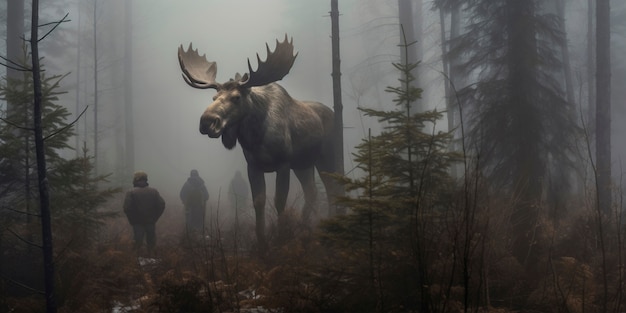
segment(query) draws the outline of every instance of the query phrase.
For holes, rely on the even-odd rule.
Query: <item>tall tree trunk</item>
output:
[[[23,54],[22,48],[24,44],[23,38],[24,34],[24,1],[7,1],[7,24],[6,47],[6,55],[8,59],[13,62],[19,63]],[[12,79],[19,79],[21,74],[20,71],[9,66],[7,69],[7,78]],[[9,103],[9,109],[11,109],[11,104]]]
[[[512,115],[516,117],[512,128],[522,130],[527,122],[538,120],[532,96],[535,91],[532,82],[537,80],[536,67],[534,59],[537,50],[536,29],[528,26],[526,22],[535,18],[535,1],[513,1],[507,1],[507,31],[509,36],[508,41],[508,102]],[[534,244],[530,235],[534,230],[538,215],[537,203],[540,199],[545,165],[539,156],[541,152],[536,143],[537,138],[523,131],[517,131],[511,139],[518,143],[518,147],[525,147],[516,152],[514,156],[517,164],[512,173],[513,185],[519,198],[511,217],[514,227],[515,240],[513,244],[513,251],[518,260],[526,266],[532,267],[536,265],[537,254],[533,249]]]
[[[94,111],[93,119],[94,127],[93,125],[94,131],[93,137],[94,143],[94,158],[93,156],[94,164],[94,176],[97,176],[98,172],[98,159],[99,155],[98,146],[98,100],[99,96],[98,81],[98,73],[99,71],[98,64],[97,25],[97,8],[98,0],[95,0],[93,10],[93,46],[94,68],[93,76],[94,80],[94,106],[93,113]]]
[[[81,82],[80,78],[81,52],[81,17],[80,2],[78,2],[77,7],[78,23],[76,32],[78,37],[76,43],[77,47],[76,68],[76,90],[75,109],[75,113],[78,118],[81,110],[80,91]],[[75,157],[78,158],[81,154],[80,133],[78,130],[80,121],[77,120],[76,124],[75,145]]]
[[[126,173],[134,171],[134,160],[135,156],[134,145],[135,147],[134,138],[132,91],[132,33],[132,11],[133,1],[125,1],[125,25],[124,60],[124,91],[125,113],[125,159],[122,173]]]
[[[563,44],[561,49],[562,53],[563,66],[564,70],[565,86],[567,97],[568,102],[572,105],[574,105],[576,101],[571,71],[571,66],[569,50],[568,45],[567,32],[565,24],[565,5],[564,0],[556,0],[556,7],[557,13],[559,17],[559,27],[564,35],[564,39]]]
[[[343,139],[343,109],[341,91],[340,46],[339,35],[339,21],[338,0],[331,0],[331,16],[332,50],[332,75],[333,82],[334,134],[334,140],[335,172],[340,175],[344,174]],[[329,202],[329,215],[345,213],[344,209]],[[340,196],[344,194],[344,186],[337,183],[335,189],[336,195]]]
[[[38,184],[40,203],[40,214],[42,229],[43,252],[44,262],[44,271],[46,306],[46,313],[55,313],[57,309],[54,286],[54,272],[53,249],[51,219],[47,173],[44,143],[42,125],[42,90],[40,72],[38,44],[38,15],[39,5],[38,0],[32,0],[32,7],[31,35],[30,39],[32,62],[34,105],[34,121],[35,145],[37,165]]]
[[[611,206],[611,121],[610,115],[611,113],[611,75],[610,36],[610,9],[609,0],[597,0],[596,5],[596,99],[596,150],[598,185],[598,206],[604,214],[609,214]]]
[[[407,45],[409,46],[407,48],[401,47],[401,57],[400,64],[414,64],[418,62],[418,58],[421,56],[418,50],[421,43],[417,40],[416,36],[413,9],[412,3],[415,2],[416,8],[418,13],[418,26],[421,34],[421,24],[419,20],[421,16],[421,8],[422,4],[421,0],[417,1],[411,0],[398,0],[399,20],[401,28],[400,31],[400,46]],[[415,79],[411,85],[414,86],[419,86],[419,74],[417,68],[411,71],[411,73]],[[416,100],[412,105],[414,106],[418,104],[420,100]],[[403,41],[405,37],[406,42]]]
[[[457,118],[460,113],[455,92],[461,87],[458,83],[462,74],[458,70],[460,62],[460,57],[451,57],[449,53],[453,48],[454,41],[460,34],[460,5],[454,5],[450,10],[450,26],[449,37],[446,39],[446,27],[445,8],[439,8],[440,18],[442,56],[442,65],[445,76],[444,88],[446,103],[446,112],[448,124],[448,131],[453,132],[453,137],[449,145],[451,151],[459,151],[457,141],[460,137],[460,132],[454,131],[458,124]],[[451,164],[451,176],[455,178],[458,176],[458,164]]]
[[[598,235],[602,260],[603,293],[602,302],[602,311],[607,312],[609,299],[607,262],[604,232],[604,218],[610,216],[612,203],[611,180],[611,103],[610,99],[611,93],[611,81],[610,34],[610,0],[596,0],[596,7],[596,163],[597,213]]]
[[[594,4],[594,0],[588,0],[587,5],[588,5],[587,28],[587,67],[588,91],[587,112],[588,124],[587,128],[589,133],[592,134],[591,138],[595,138],[596,127],[595,112],[596,91],[595,87],[595,55],[594,50],[595,46],[594,25],[594,15],[595,9]]]

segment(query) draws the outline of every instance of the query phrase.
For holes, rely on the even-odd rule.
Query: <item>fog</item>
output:
[[[200,115],[211,102],[215,91],[190,88],[182,79],[176,53],[181,43],[186,49],[190,42],[218,66],[217,81],[222,82],[247,71],[247,58],[256,69],[256,52],[264,59],[266,42],[273,50],[276,39],[282,40],[286,34],[292,39],[298,56],[290,72],[280,83],[295,99],[319,101],[332,108],[330,3],[323,1],[196,1],[134,1],[132,11],[132,95],[135,144],[135,169],[120,172],[116,164],[123,152],[124,120],[122,75],[123,39],[123,1],[113,1],[98,5],[95,16],[100,54],[98,58],[100,85],[98,111],[99,173],[113,173],[113,180],[129,188],[133,170],[146,170],[151,185],[159,189],[169,201],[178,202],[178,192],[192,169],[197,169],[209,188],[211,206],[215,209],[227,199],[228,186],[237,169],[245,173],[246,164],[240,146],[226,151],[220,140],[201,135],[198,129]],[[361,116],[356,106],[381,108],[381,103],[392,103],[390,96],[383,91],[386,86],[396,84],[397,74],[391,64],[400,58],[396,1],[339,1],[345,140],[344,152],[347,172],[354,168],[350,158],[353,148],[376,123]],[[69,105],[70,110],[79,112],[86,105],[91,105],[78,125],[80,141],[85,141],[93,151],[93,87],[89,81],[93,76],[93,28],[94,22],[93,3],[79,3],[69,7],[71,22],[62,26],[60,32],[81,30],[81,72],[74,71],[64,80],[73,88],[78,75],[81,82],[80,106],[78,110]],[[55,64],[68,64],[63,69],[76,67],[76,47],[58,57],[53,57]],[[298,203],[302,192],[293,177],[288,205]],[[273,198],[273,175],[267,174],[268,200]],[[76,91],[70,91],[64,99],[69,103],[76,102]]]
[[[265,59],[265,43],[273,50],[275,41],[289,34],[299,55],[290,73],[280,82],[295,99],[318,101],[332,107],[330,2],[274,0],[262,1],[208,1],[196,0],[174,1],[132,1],[132,94],[135,160],[133,169],[122,167],[125,141],[124,84],[124,0],[106,1],[60,1],[42,4],[42,22],[58,20],[67,12],[71,21],[60,26],[43,44],[46,68],[52,74],[70,73],[60,85],[69,92],[60,100],[76,115],[88,106],[86,113],[77,123],[78,147],[85,141],[90,151],[94,151],[94,137],[98,137],[98,173],[111,173],[112,184],[129,187],[133,170],[143,170],[148,173],[150,184],[157,188],[172,202],[178,202],[177,193],[192,169],[197,169],[206,181],[211,195],[211,206],[215,208],[227,198],[228,185],[237,169],[245,173],[245,161],[239,146],[227,151],[220,140],[201,135],[198,130],[199,116],[210,103],[215,91],[190,88],[182,79],[176,53],[181,44],[186,48],[190,42],[211,61],[216,61],[218,66],[217,81],[224,82],[238,73],[247,73],[247,58],[256,67],[256,53]],[[390,63],[400,60],[400,43],[397,1],[341,0],[339,4],[344,128],[344,154],[346,174],[358,175],[351,160],[355,145],[365,138],[369,127],[375,132],[381,128],[377,122],[362,116],[356,107],[393,108],[392,97],[383,89],[397,84],[397,72]],[[428,108],[445,109],[441,65],[440,30],[438,13],[432,10],[432,1],[423,1],[423,18],[416,19],[421,60],[419,86],[424,89],[423,102]],[[566,19],[573,73],[577,77],[585,77],[586,0],[568,1]],[[93,77],[96,64],[98,71],[98,135],[94,134],[94,96]],[[293,178],[289,203],[298,202],[301,192]],[[620,142],[616,142],[614,149],[615,160],[621,160],[625,150]],[[614,120],[619,121],[624,114],[623,106],[614,103]],[[273,176],[267,175],[268,199],[272,198]],[[623,47],[623,35],[617,30],[614,41]],[[436,126],[440,130],[448,129],[445,119]],[[620,132],[622,123],[614,122],[614,132]],[[614,88],[614,99],[619,99],[620,88]],[[94,63],[94,43],[99,55]],[[578,78],[576,84],[585,84],[584,78]],[[584,89],[577,97],[584,99]]]
[[[278,82],[296,99],[317,101],[333,108],[330,1],[296,0],[43,0],[40,9],[40,50],[45,76],[64,75],[59,85],[64,92],[54,103],[68,109],[75,133],[60,156],[67,159],[80,156],[83,145],[93,160],[97,183],[72,181],[86,174],[51,158],[50,180],[50,209],[42,192],[40,212],[36,211],[30,136],[23,136],[6,117],[17,111],[6,110],[12,85],[4,81],[0,104],[3,132],[2,168],[4,192],[1,196],[2,292],[0,309],[30,303],[40,290],[56,283],[64,311],[84,311],[70,306],[122,310],[121,304],[162,309],[165,301],[173,307],[194,298],[220,312],[271,309],[288,312],[401,311],[421,312],[466,310],[604,312],[625,307],[624,266],[623,177],[626,142],[621,138],[626,129],[626,64],[621,57],[626,49],[626,1],[612,1],[610,10],[601,10],[609,1],[572,0],[532,1],[339,0],[345,176],[372,179],[347,183],[357,188],[335,217],[316,223],[327,215],[324,203],[315,206],[311,222],[297,214],[304,201],[297,179],[292,175],[286,211],[279,223],[274,208],[274,174],[267,174],[266,231],[254,223],[252,203],[230,203],[229,186],[236,172],[247,173],[241,146],[228,151],[220,139],[200,134],[198,121],[217,91],[189,87],[182,78],[176,50],[190,44],[217,64],[217,83],[248,72],[248,58],[253,69],[279,39],[291,37],[298,56],[288,75]],[[134,233],[122,211],[124,191],[131,189],[134,171],[147,171],[149,184],[165,198],[165,211],[158,221],[157,249],[146,254],[133,244]],[[358,108],[394,111],[416,92],[404,84],[401,95],[392,91],[402,83],[398,66],[403,56],[399,14],[399,5],[412,3],[415,58],[420,61],[415,85],[423,89],[422,98],[407,110],[412,116],[396,115],[383,123],[364,115]],[[187,231],[179,192],[193,169],[198,170],[211,194],[203,234]],[[445,111],[448,104],[454,113],[434,122],[416,111]],[[46,280],[41,279],[40,260],[33,256],[39,241],[43,242]],[[371,132],[373,138],[371,151],[355,149]],[[24,39],[29,38],[30,4],[26,4]],[[600,13],[612,14],[610,24],[594,17],[594,5]],[[369,157],[367,173],[353,162]],[[461,5],[440,10],[433,8],[435,2]],[[0,11],[10,16],[9,1],[0,4]],[[48,232],[47,211],[52,211],[52,236]],[[105,200],[109,187],[122,189]],[[611,91],[603,89],[603,84],[611,75]],[[378,136],[389,125],[393,136]],[[451,132],[451,143],[437,131]],[[34,231],[40,220],[43,240]],[[609,64],[602,58],[608,51],[612,55]],[[319,202],[326,199],[319,184]],[[9,22],[0,18],[0,31]],[[230,224],[235,211],[240,219]],[[133,158],[127,158],[131,141]],[[18,108],[31,104],[20,100]],[[103,193],[91,193],[92,185]]]

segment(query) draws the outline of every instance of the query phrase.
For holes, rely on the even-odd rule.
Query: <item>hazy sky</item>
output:
[[[283,38],[286,32],[292,38],[298,57],[289,74],[280,82],[295,99],[318,101],[332,107],[330,1],[310,0],[178,0],[133,0],[133,97],[136,146],[136,168],[149,172],[151,183],[169,197],[177,200],[178,191],[192,168],[198,169],[207,182],[213,205],[217,203],[218,193],[225,199],[230,180],[238,169],[245,173],[245,161],[239,147],[229,151],[224,148],[220,140],[201,135],[198,130],[199,117],[210,103],[215,91],[190,88],[182,80],[176,53],[181,44],[187,47],[190,42],[218,66],[217,81],[224,82],[238,73],[247,73],[247,58],[256,67],[256,52],[265,59],[265,42],[273,49],[275,40]],[[399,36],[397,0],[339,0],[344,129],[346,172],[352,170],[351,153],[370,128],[377,129],[379,123],[362,117],[356,107],[392,108],[391,95],[383,91],[388,86],[397,86],[397,73],[390,63],[399,61]],[[81,24],[83,44],[81,70],[75,71],[76,47],[67,47],[63,53],[46,57],[50,60],[60,60],[58,68],[71,73],[61,85],[72,91],[77,78],[77,72],[84,71],[80,79],[83,83],[81,105],[89,105],[94,93],[89,92],[93,69],[89,60],[92,16],[89,12],[94,2],[79,0],[67,0],[68,6],[62,2],[45,2],[42,22],[54,21],[68,12],[71,22],[63,24],[47,41],[69,38],[75,41],[77,24]],[[117,149],[122,141],[115,138],[123,135],[119,130],[123,124],[122,96],[119,79],[121,70],[113,74],[101,76],[99,111],[102,115],[100,130],[103,139],[99,162],[104,172],[112,172]],[[438,14],[430,10],[433,2],[424,0],[423,37],[417,39],[424,44],[424,56],[419,67],[424,76],[419,83],[424,90],[425,104],[444,110],[440,56],[441,52]],[[126,0],[98,0],[98,13],[100,53],[99,64],[103,72],[120,65],[123,33],[120,10]],[[572,66],[575,73],[583,73],[585,34],[586,0],[568,1],[568,32],[572,55]],[[69,109],[75,101],[74,90],[66,96]],[[93,106],[85,118],[88,126]],[[268,189],[273,189],[273,181],[268,180]],[[615,38],[623,38],[622,32],[617,32]],[[299,190],[292,190],[292,199]],[[78,14],[80,4],[83,15]]]
[[[204,1],[196,0],[174,1],[142,1],[135,2],[134,11],[134,97],[137,146],[136,166],[147,171],[154,185],[168,186],[164,192],[176,194],[192,168],[196,168],[207,181],[212,200],[216,202],[219,191],[224,198],[229,182],[237,169],[245,173],[245,161],[239,147],[229,151],[224,148],[220,140],[201,135],[198,130],[199,117],[211,101],[214,91],[194,89],[186,85],[182,79],[176,55],[178,46],[182,44],[186,47],[190,42],[218,66],[217,81],[226,81],[237,72],[247,73],[247,58],[251,58],[254,68],[257,51],[264,59],[266,41],[272,50],[276,39],[282,39],[286,33],[292,38],[299,55],[290,73],[280,82],[294,98],[319,101],[332,107],[331,50],[330,1]],[[344,75],[344,88],[348,94],[361,93],[365,91],[355,91],[350,79],[356,79],[357,88],[366,90],[377,77],[368,78],[371,70],[377,70],[381,65],[390,70],[393,54],[375,51],[376,47],[387,46],[397,50],[397,20],[393,20],[396,0],[382,6],[370,7],[361,1],[340,1],[342,38],[342,71]],[[367,38],[367,31],[357,31],[359,24],[370,15],[373,19],[390,18],[386,23],[396,23],[396,28],[387,28],[389,38],[378,36],[364,46],[363,38]],[[344,115],[347,138],[362,138],[362,130],[354,99],[344,99]],[[360,104],[371,106],[374,101],[368,100]],[[273,189],[273,181],[268,180],[268,189]],[[358,139],[349,140],[352,147]],[[292,198],[299,191],[292,190]],[[376,32],[381,35],[380,26]]]
[[[320,101],[332,108],[330,1],[254,0],[220,1],[196,0],[134,0],[132,9],[133,73],[133,98],[135,134],[135,169],[148,171],[150,183],[176,202],[178,193],[191,169],[197,169],[207,182],[213,205],[217,205],[218,194],[225,199],[230,180],[238,169],[245,173],[246,164],[239,146],[230,151],[224,148],[220,139],[211,139],[198,133],[199,117],[210,103],[215,91],[190,88],[182,79],[176,53],[181,44],[186,48],[190,42],[218,66],[217,81],[224,82],[238,73],[247,73],[247,58],[256,69],[256,53],[265,58],[265,43],[273,50],[276,39],[282,40],[286,34],[292,38],[298,56],[290,73],[280,82],[295,99]],[[339,0],[344,130],[344,155],[346,172],[353,174],[352,154],[354,146],[367,136],[368,127],[375,133],[380,126],[376,121],[363,117],[356,106],[393,109],[392,95],[384,91],[387,86],[397,86],[398,74],[391,63],[400,59],[397,0]],[[112,172],[122,144],[124,119],[122,87],[120,89],[123,40],[123,0],[100,1],[97,14],[99,54],[99,68],[103,72],[99,83],[99,138],[101,138],[98,162],[102,172]],[[70,85],[82,81],[80,105],[91,105],[93,96],[91,43],[93,39],[93,2],[79,1],[69,10],[71,22],[63,25],[61,29],[70,32],[80,23],[82,48],[80,79],[73,70],[65,83]],[[441,94],[440,55],[437,14],[431,14],[429,1],[425,1],[425,16],[422,26],[427,35],[419,39],[426,48],[420,69],[433,77],[419,82],[425,90],[429,106],[445,109]],[[54,57],[67,59],[58,63],[76,67],[76,49],[69,48],[67,53]],[[84,119],[83,128],[93,127],[93,105]],[[66,8],[62,10],[47,10],[48,20],[63,15]],[[67,103],[76,103],[74,92],[69,92]],[[290,200],[297,196],[300,191],[298,187],[290,192]],[[273,189],[273,177],[268,175],[268,191]],[[77,15],[79,4],[82,15]]]

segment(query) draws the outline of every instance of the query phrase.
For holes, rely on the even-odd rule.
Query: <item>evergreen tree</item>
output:
[[[469,136],[482,162],[482,171],[489,179],[493,187],[506,192],[519,201],[514,205],[512,217],[516,238],[513,249],[520,262],[525,263],[532,247],[527,233],[535,224],[540,213],[538,209],[542,195],[551,193],[557,188],[546,188],[553,173],[562,173],[572,169],[574,165],[572,158],[573,139],[578,130],[575,121],[572,104],[568,103],[561,83],[554,77],[561,77],[562,63],[559,59],[564,38],[555,14],[541,14],[540,1],[494,0],[473,0],[466,3],[470,21],[458,47],[464,51],[467,61],[463,66],[467,74],[477,78],[476,82],[461,90],[462,105],[470,108],[472,115]],[[565,185],[568,181],[561,180],[558,184]]]
[[[39,217],[37,170],[35,158],[33,115],[33,81],[32,72],[24,71],[20,79],[11,80],[5,79],[0,85],[0,99],[14,104],[11,109],[0,112],[0,203],[0,250],[5,252],[0,259],[0,275],[28,287],[41,289],[40,283],[44,280],[40,277],[41,257],[31,249],[34,247],[41,248],[42,235]],[[63,76],[46,76],[46,71],[41,71],[41,127],[44,141],[51,209],[51,214],[54,231],[54,239],[65,252],[87,247],[94,242],[95,236],[106,219],[117,214],[103,209],[103,205],[119,188],[98,189],[97,183],[106,181],[107,175],[94,176],[92,159],[84,148],[82,157],[67,160],[62,155],[62,151],[70,148],[69,141],[73,135],[72,126],[67,120],[70,115],[67,109],[57,103],[62,93],[60,85]]]
[[[58,245],[71,244],[73,248],[84,248],[93,242],[107,219],[115,217],[119,214],[119,210],[106,209],[103,205],[122,189],[109,187],[105,189],[98,188],[103,182],[107,182],[111,174],[94,176],[94,168],[93,157],[89,155],[85,143],[82,156],[61,162],[50,175],[50,183],[51,203],[55,204],[53,211],[53,222],[61,231],[56,238]]]
[[[9,110],[2,112],[2,124],[0,124],[0,166],[2,166],[3,172],[0,183],[0,194],[10,203],[3,203],[4,206],[8,206],[17,211],[23,211],[27,217],[34,213],[31,208],[33,204],[32,200],[37,196],[36,181],[36,170],[33,123],[33,101],[32,72],[23,71],[21,79],[5,79],[0,85],[0,99],[11,103],[13,107]],[[60,88],[60,82],[64,76],[56,75],[49,77],[42,70],[42,124],[46,145],[46,160],[52,169],[58,167],[64,160],[60,155],[61,150],[70,148],[67,142],[73,135],[72,129],[66,120],[70,114],[67,109],[57,104],[58,96],[64,93]],[[26,59],[26,50],[22,58]]]
[[[443,117],[442,113],[435,110],[417,113],[411,112],[411,103],[421,97],[422,90],[411,85],[413,78],[411,71],[418,65],[394,63],[394,67],[401,73],[400,87],[388,87],[386,91],[395,95],[394,101],[398,109],[387,111],[361,109],[366,115],[374,117],[386,125],[381,133],[363,140],[356,148],[355,160],[365,175],[360,178],[337,177],[350,194],[338,199],[339,203],[348,209],[348,214],[325,221],[322,225],[321,241],[341,251],[339,255],[354,290],[359,290],[357,299],[348,297],[344,300],[352,309],[359,308],[366,310],[387,311],[392,307],[403,306],[407,309],[412,308],[430,309],[429,293],[422,287],[428,285],[429,248],[437,242],[427,228],[446,207],[451,195],[452,181],[448,174],[449,166],[458,156],[446,150],[451,133],[435,132],[435,124]]]

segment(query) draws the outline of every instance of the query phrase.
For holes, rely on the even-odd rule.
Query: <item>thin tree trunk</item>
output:
[[[587,112],[588,116],[588,125],[589,133],[592,134],[592,138],[595,138],[596,129],[595,112],[595,103],[596,99],[595,84],[595,56],[594,49],[595,45],[594,28],[594,15],[595,9],[593,0],[588,0],[587,32],[587,68],[588,90]]]
[[[446,102],[446,106],[448,125],[448,132],[452,131],[454,128],[454,113],[452,109],[452,105],[453,101],[451,91],[451,83],[449,59],[449,50],[451,35],[449,39],[446,36],[446,25],[445,12],[444,8],[439,8],[440,30],[441,35],[440,37],[441,41],[442,57],[442,70],[445,75],[444,80],[444,91]],[[453,148],[453,142],[450,143],[451,148]],[[453,172],[453,177],[457,177],[456,176]],[[454,166],[452,169],[454,170]]]
[[[608,290],[608,275],[604,235],[602,231],[604,229],[603,220],[610,215],[612,201],[611,188],[611,123],[610,116],[611,112],[610,107],[611,103],[610,98],[611,91],[610,46],[610,0],[597,0],[596,3],[596,161],[597,166],[596,177],[598,226],[602,257],[603,292],[602,303],[602,312],[607,312],[609,299]]]
[[[596,21],[596,131],[596,155],[598,171],[599,187],[598,194],[599,205],[603,213],[608,215],[610,213],[611,201],[611,117],[611,107],[610,97],[611,93],[610,44],[610,9],[609,0],[597,0]]]
[[[124,45],[125,49],[124,54],[124,80],[125,124],[125,158],[123,174],[134,171],[134,160],[135,156],[134,145],[135,147],[134,138],[132,90],[132,11],[133,1],[126,1],[125,20],[125,41]]]
[[[46,303],[46,313],[53,313],[57,312],[54,283],[54,272],[53,249],[51,219],[48,184],[44,144],[42,125],[42,90],[40,72],[38,44],[38,16],[39,4],[38,0],[32,0],[32,7],[31,36],[30,42],[31,46],[33,81],[34,107],[34,120],[35,146],[37,163],[38,185],[40,200],[40,209],[42,229],[43,252],[44,262],[44,279]]]
[[[24,43],[23,39],[24,31],[24,1],[7,1],[7,16],[6,55],[8,59],[13,62],[19,63],[23,54],[22,48]],[[12,79],[19,79],[21,74],[20,71],[9,66],[7,69],[7,78]],[[11,107],[9,102],[9,104],[9,110]]]
[[[564,71],[565,85],[568,103],[571,105],[575,104],[575,95],[571,71],[570,56],[569,52],[567,35],[565,23],[565,5],[564,0],[556,0],[556,5],[557,13],[559,17],[559,27],[564,35],[564,39],[563,44],[561,48],[562,52],[563,65]]]
[[[18,80],[23,79],[23,74],[14,66],[12,62],[19,63],[23,60],[24,56],[23,46],[24,44],[23,38],[24,34],[24,1],[7,1],[6,40],[6,55],[8,60],[6,68],[7,86],[13,84]],[[30,165],[29,158],[30,149],[29,134],[24,136],[24,153],[25,158],[24,175],[24,188],[26,203],[26,212],[30,214],[30,173],[29,169]],[[7,99],[7,116],[14,116],[17,105]],[[25,218],[27,223],[31,221],[31,215],[27,213]],[[18,161],[13,161],[16,168],[20,166]],[[16,133],[25,132],[24,130],[15,130]]]
[[[446,39],[446,22],[444,9],[440,7],[441,48],[442,46],[442,65],[445,76],[444,88],[446,103],[446,112],[448,124],[448,131],[454,133],[449,145],[451,151],[459,151],[456,140],[459,139],[454,130],[457,125],[457,114],[459,114],[456,98],[457,82],[462,74],[458,72],[459,57],[451,58],[449,54],[452,49],[453,40],[458,37],[460,33],[460,7],[458,5],[450,9],[450,26],[449,37]],[[458,165],[452,163],[451,167],[451,176],[455,179],[458,175]]]
[[[332,44],[332,75],[333,83],[334,135],[334,140],[333,144],[335,160],[335,172],[340,175],[344,174],[343,139],[343,109],[341,91],[340,49],[339,32],[339,21],[338,0],[331,0],[331,22]],[[344,214],[346,210],[329,202],[329,215],[338,214]],[[335,184],[334,188],[337,196],[342,196],[344,193],[344,187],[340,184]]]
[[[78,22],[77,29],[77,46],[76,69],[76,92],[75,113],[78,118],[81,111],[80,108],[80,90],[81,82],[80,78],[81,44],[81,23],[80,2],[78,2],[77,5]],[[78,122],[77,120],[76,127],[77,130],[75,136],[75,156],[77,159],[80,155],[80,133],[78,130]]]
[[[93,37],[94,59],[94,122],[94,159],[94,176],[97,176],[98,172],[98,157],[99,153],[98,148],[98,97],[99,99],[98,91],[98,61],[97,30],[97,6],[98,0],[94,0],[93,17]]]

